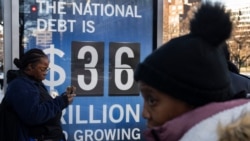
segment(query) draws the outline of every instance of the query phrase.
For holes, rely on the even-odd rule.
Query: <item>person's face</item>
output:
[[[37,80],[40,81],[44,80],[49,69],[49,61],[47,57],[44,57],[40,59],[40,62],[38,62],[33,66],[30,74]]]
[[[140,90],[144,100],[143,113],[142,112],[143,118],[147,119],[147,127],[151,128],[163,125],[166,122],[173,119],[178,116],[192,109],[192,107],[187,105],[187,104],[164,93],[140,81],[138,82],[139,88]]]

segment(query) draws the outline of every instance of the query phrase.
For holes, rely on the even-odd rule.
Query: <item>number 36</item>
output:
[[[133,78],[135,66],[139,63],[140,59],[140,43],[124,43],[110,42],[108,47],[104,47],[104,42],[84,42],[72,41],[71,74],[71,84],[77,86],[77,92],[79,95],[86,96],[96,95],[101,96],[103,95],[106,88],[108,86],[107,90],[109,95],[117,96],[126,95],[138,95],[139,93],[136,85]]]

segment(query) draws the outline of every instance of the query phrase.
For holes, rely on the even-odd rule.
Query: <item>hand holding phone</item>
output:
[[[69,94],[73,94],[74,93],[76,88],[73,86],[69,86],[67,87],[67,91]]]
[[[70,93],[71,94],[73,94],[73,86],[71,86]]]
[[[68,86],[66,90],[66,92],[65,96],[67,96],[68,102],[70,105],[72,103],[74,98],[76,95],[75,93],[76,87],[72,86]]]

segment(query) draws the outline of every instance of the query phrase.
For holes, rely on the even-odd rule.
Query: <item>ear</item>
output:
[[[29,63],[26,70],[28,71],[31,71],[34,67],[30,64]]]

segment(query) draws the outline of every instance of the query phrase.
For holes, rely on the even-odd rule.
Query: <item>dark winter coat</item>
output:
[[[233,94],[246,93],[246,94],[249,93],[250,95],[250,78],[249,78],[246,76],[232,72],[230,72],[231,83],[232,91]]]
[[[4,97],[6,104],[12,108],[16,113],[20,121],[18,133],[18,141],[29,141],[30,137],[37,138],[45,138],[59,140],[63,138],[62,128],[61,127],[60,120],[62,111],[68,104],[67,97],[63,96],[59,96],[54,99],[48,94],[48,92],[42,82],[38,82],[34,80],[30,77],[25,75],[21,75],[10,82],[6,91],[5,97]]]

